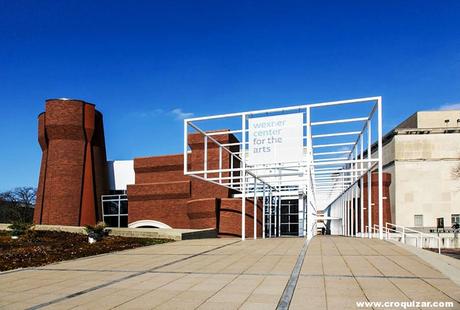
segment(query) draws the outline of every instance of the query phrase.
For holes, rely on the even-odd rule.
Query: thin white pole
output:
[[[307,146],[306,144],[307,152],[307,165],[306,169],[307,175],[306,174],[307,182],[307,193],[305,211],[305,217],[304,221],[306,221],[306,235],[307,239],[312,238],[312,223],[311,219],[312,215],[310,204],[311,204],[312,194],[313,193],[311,183],[311,169],[312,155],[311,130],[311,112],[308,106],[306,109],[306,126]]]
[[[348,228],[347,233],[348,231],[348,236],[351,236],[351,231],[352,221],[353,217],[351,213],[351,191],[348,191],[347,194],[347,222]]]
[[[371,238],[372,236],[371,230],[372,224],[372,173],[370,170],[371,164],[372,163],[368,162],[368,168],[369,170],[367,174],[367,178],[368,202],[367,208],[368,214],[368,237]],[[367,123],[368,131],[368,143],[367,154],[368,159],[372,159],[371,150],[371,146],[372,132],[370,119]]]
[[[360,225],[360,234],[363,239],[364,236],[364,199],[363,194],[364,196],[363,181],[363,177],[361,174],[360,179],[360,220],[361,218]],[[361,134],[360,141],[360,159],[363,159],[363,134]],[[360,164],[361,171],[364,167],[364,163],[362,161]]]
[[[305,196],[305,199],[302,199],[303,205],[303,236],[306,237],[307,237],[307,206],[308,200]],[[307,194],[308,196],[308,191]]]
[[[270,188],[269,193],[269,237],[272,238],[272,198],[273,200],[272,193],[272,188]]]
[[[242,176],[241,174],[242,179],[241,182],[242,182],[241,186],[242,190],[242,211],[241,226],[242,230],[241,235],[242,235],[241,239],[245,241],[245,233],[246,201],[246,148],[246,116],[244,113],[242,116],[242,143],[243,141],[241,148],[242,156],[241,154],[242,162]]]
[[[281,188],[279,188],[278,193],[278,237],[281,236]]]
[[[262,215],[263,213],[262,222],[263,220],[262,227],[262,238],[265,239],[265,233],[266,229],[265,225],[266,221],[266,213],[265,209],[266,205],[266,199],[265,201],[266,196],[265,195],[266,185],[264,182],[263,187],[262,209],[263,209]]]
[[[253,220],[253,239],[257,239],[257,189],[256,191],[257,183],[257,178],[254,177],[254,201]]]
[[[350,236],[353,236],[354,234],[354,208],[353,203],[355,198],[354,195],[354,188],[353,186],[350,190]]]
[[[344,196],[345,213],[345,228],[346,234],[344,235],[348,236],[348,206],[347,193],[345,193]]]
[[[207,164],[208,152],[208,137],[206,134],[204,137],[204,153],[203,160],[204,162],[203,167],[205,172],[204,174],[204,178],[207,178],[208,162]]]
[[[342,221],[342,235],[345,236],[345,213],[344,209],[343,196],[342,197],[341,195],[340,200],[339,202],[340,206]]]
[[[232,156],[230,156],[230,169],[231,167],[230,176],[230,187],[233,187],[234,179],[233,169],[234,167],[234,157]]]
[[[183,131],[184,137],[184,142],[183,147],[184,157],[183,162],[184,168],[183,166],[184,174],[185,175],[186,175],[188,171],[188,131],[188,123],[185,119],[184,122],[184,129],[183,127],[184,133]]]
[[[222,159],[223,161],[222,156],[222,148],[223,147],[219,146],[219,183],[222,183]]]
[[[353,207],[355,218],[354,232],[354,236],[356,237],[358,232],[358,208],[357,210],[358,202],[358,188],[356,183],[354,186],[354,203]],[[358,173],[356,172],[354,172],[354,182],[356,182],[358,178]],[[358,157],[358,149],[356,146],[355,151],[355,159],[359,158]],[[357,164],[354,164],[355,168],[357,168]]]
[[[383,155],[382,130],[382,100],[380,96],[377,101],[378,119],[378,206],[379,218],[378,216],[379,222],[379,239],[383,239]]]
[[[274,207],[274,236],[277,237],[278,235],[278,197],[275,192]]]

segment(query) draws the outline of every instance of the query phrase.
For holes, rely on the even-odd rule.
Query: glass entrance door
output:
[[[280,224],[281,231],[281,235],[286,235],[299,236],[299,199],[287,199],[285,200],[281,200],[281,226]]]

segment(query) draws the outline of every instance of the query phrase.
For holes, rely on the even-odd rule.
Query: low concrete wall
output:
[[[437,269],[454,282],[458,285],[460,285],[460,260],[441,254],[435,253],[428,250],[421,249],[393,240],[388,240],[391,242],[403,248],[416,255]]]
[[[149,238],[181,240],[195,239],[212,238],[217,238],[216,229],[168,229],[146,228],[107,228],[109,231],[109,235],[126,237]],[[46,225],[35,225],[35,230],[50,231],[60,231],[74,233],[86,234],[84,227],[72,226]],[[9,224],[0,224],[0,230],[8,230]]]
[[[216,238],[217,235],[215,229],[205,229],[201,230],[187,229],[168,229],[146,228],[108,228],[110,231],[109,235],[128,237],[156,238],[161,239],[186,240],[191,239]]]

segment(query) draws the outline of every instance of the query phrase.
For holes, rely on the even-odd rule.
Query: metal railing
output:
[[[418,248],[432,248],[433,240],[438,249],[438,253],[441,254],[441,245],[442,241],[440,237],[430,234],[425,233],[412,229],[403,226],[390,223],[387,222],[385,226],[381,228],[383,229],[384,239],[389,240],[393,240],[398,241],[405,244],[413,245]],[[370,227],[366,225],[364,228],[364,233],[359,235],[362,236],[372,238],[378,238],[380,229],[379,230],[379,225],[375,224]]]
[[[428,247],[431,248],[432,243],[433,239],[438,249],[438,253],[441,254],[441,238],[437,236],[430,234],[425,233],[412,229],[403,226],[390,223],[387,222],[384,228],[385,239],[389,240],[396,237],[397,241],[401,242],[405,244],[411,243],[415,243],[415,247],[422,248]],[[429,246],[423,246],[427,244]]]

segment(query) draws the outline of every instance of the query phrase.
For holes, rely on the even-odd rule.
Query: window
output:
[[[414,215],[414,226],[423,226],[423,215]]]
[[[456,223],[460,224],[460,214],[452,214],[451,217],[451,223],[453,226],[455,222]]]
[[[126,194],[122,194],[120,195],[102,195],[103,215],[103,219],[107,226],[112,227],[128,227],[128,203]]]

